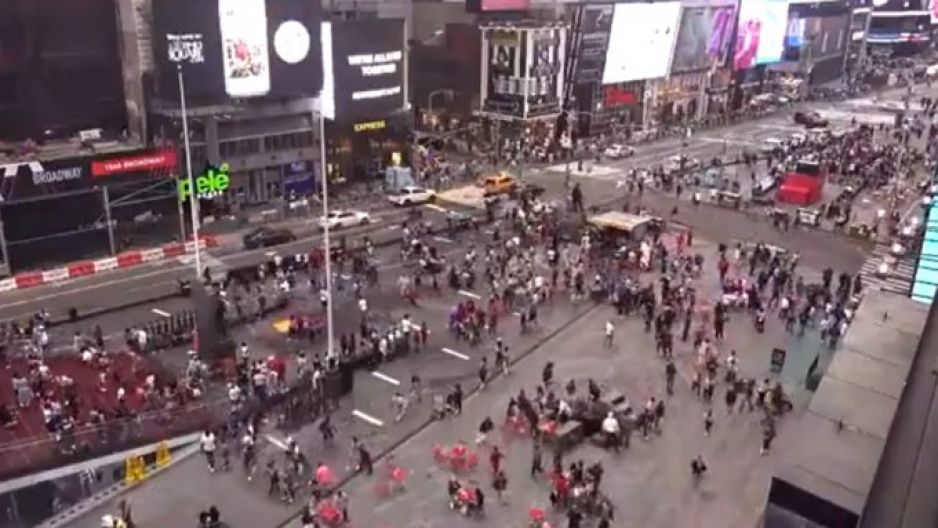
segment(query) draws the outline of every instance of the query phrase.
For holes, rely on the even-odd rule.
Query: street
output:
[[[380,477],[353,477],[345,487],[351,498],[352,526],[467,526],[472,523],[447,508],[443,486],[449,473],[433,465],[432,449],[461,440],[470,442],[485,415],[500,423],[509,398],[522,388],[533,390],[545,362],[554,362],[560,380],[575,379],[580,386],[591,377],[607,390],[621,392],[638,405],[651,395],[663,396],[663,362],[655,355],[653,338],[642,330],[640,320],[616,318],[611,307],[557,299],[542,308],[539,327],[521,336],[516,321],[504,320],[501,330],[515,363],[510,376],[494,380],[485,390],[472,393],[460,417],[427,424],[431,397],[458,383],[471,392],[481,358],[492,354],[490,341],[473,348],[453,337],[444,324],[454,303],[477,297],[473,292],[449,290],[421,297],[417,307],[402,302],[394,285],[401,270],[396,247],[378,248],[381,276],[379,290],[366,292],[372,311],[393,322],[408,314],[414,322],[426,321],[432,334],[426,350],[356,374],[352,395],[342,399],[332,418],[338,432],[335,441],[324,446],[314,423],[297,430],[281,431],[269,424],[261,435],[266,443],[260,461],[279,459],[289,436],[296,440],[312,464],[326,463],[341,475],[348,475],[350,438],[359,437],[373,454],[389,452],[409,473],[405,492],[386,499],[374,492]],[[610,470],[604,488],[617,509],[617,520],[627,526],[753,526],[762,511],[773,457],[759,457],[760,428],[756,414],[726,414],[718,396],[715,406],[716,423],[713,434],[704,440],[702,429],[703,406],[689,388],[695,353],[688,343],[676,345],[679,378],[675,395],[667,399],[667,415],[661,436],[633,442],[632,448],[617,457],[586,442],[568,458],[602,462]],[[264,476],[248,483],[239,467],[222,474],[209,474],[201,457],[195,455],[129,492],[136,520],[141,526],[163,526],[184,522],[209,505],[216,504],[229,526],[299,526],[294,513],[299,505],[285,506],[267,495]],[[865,247],[829,231],[801,228],[781,233],[767,220],[747,212],[690,203],[648,189],[639,201],[661,215],[678,205],[675,222],[694,229],[694,251],[713,263],[717,244],[736,240],[757,241],[788,248],[801,254],[800,275],[815,281],[825,267],[856,274],[865,259]],[[760,379],[768,375],[770,350],[785,347],[792,355],[780,377],[798,402],[803,396],[803,377],[814,354],[825,352],[815,336],[793,337],[773,318],[764,334],[757,334],[744,313],[733,315],[722,350],[738,350],[741,375]],[[487,522],[503,526],[522,524],[530,507],[547,507],[547,484],[526,482],[531,442],[494,437],[507,453],[508,505],[499,507],[492,499],[486,513]],[[611,169],[603,175],[578,175],[587,203],[617,209],[626,199],[616,184],[623,169],[671,156],[682,148],[679,141],[669,140],[640,147],[633,158],[599,165]],[[684,152],[705,160],[719,152],[724,138],[732,149],[744,149],[788,126],[781,117],[700,134],[691,139]],[[102,302],[138,288],[155,288],[152,276],[136,277],[130,272],[46,289],[41,293],[61,307],[92,293]],[[245,341],[256,358],[291,346],[264,321],[236,330],[236,340]],[[413,374],[419,374],[427,391],[422,402],[413,404],[400,422],[395,421],[390,397],[397,391],[407,391]],[[450,262],[459,261],[471,245],[483,246],[489,237],[485,231],[464,233],[457,241],[436,241]],[[526,169],[525,177],[546,187],[549,197],[563,200],[563,173],[543,167]],[[337,301],[337,336],[356,330],[357,309],[346,292]],[[152,270],[163,288],[191,272],[183,261]],[[700,453],[712,469],[698,488],[693,485],[687,463]],[[228,266],[254,263],[265,251],[219,254],[218,261]],[[714,298],[720,286],[710,265],[700,283],[703,298]],[[616,343],[612,350],[602,347],[601,321],[616,320]],[[70,526],[95,528],[99,516],[115,508],[117,498]],[[314,292],[296,292],[296,309],[317,303]],[[491,477],[483,462],[470,477],[486,488]],[[277,249],[282,255],[311,246],[310,239]]]

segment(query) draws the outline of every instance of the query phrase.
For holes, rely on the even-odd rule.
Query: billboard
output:
[[[912,298],[920,302],[930,304],[934,301],[938,287],[938,200],[933,198],[929,209],[926,213],[925,232],[916,268],[912,290]]]
[[[332,68],[330,72],[335,84],[333,89],[336,118],[342,120],[356,120],[381,117],[400,110],[405,106],[405,72],[404,19],[364,19],[347,21],[335,21],[331,23]]]
[[[529,0],[466,0],[466,10],[469,12],[488,12],[511,11],[520,11],[528,9],[530,4]]]
[[[150,180],[160,178],[169,178],[177,172],[177,152],[171,148],[159,150],[137,150],[125,153],[104,155],[94,158],[85,157],[0,164],[0,203],[5,203],[90,189],[96,185],[141,180]]]
[[[795,61],[809,56],[813,62],[844,54],[849,37],[848,30],[850,22],[848,14],[831,16],[800,17],[793,14],[789,19],[784,44],[784,51],[783,58],[787,61]]]
[[[681,8],[681,2],[661,2],[657,3],[632,3],[615,5],[602,81],[605,85],[638,80],[665,77],[669,72],[672,53],[674,47]]]
[[[322,87],[322,71],[320,47],[320,3],[300,0],[160,0],[153,2],[154,51],[157,62],[160,96],[164,99],[178,100],[177,68],[181,66],[185,75],[187,100],[197,103],[215,103],[231,99],[266,97],[281,98],[316,96]]]
[[[695,7],[686,7],[683,12],[677,38],[677,43],[671,68],[671,72],[684,72],[709,69],[720,65],[725,62],[735,25],[735,5]]]
[[[581,83],[601,82],[608,45],[613,13],[613,5],[588,5],[583,8],[580,27],[580,35],[579,56],[576,64],[575,81]]]
[[[742,0],[739,10],[734,66],[735,70],[745,70],[755,66],[779,62],[783,56],[786,33],[788,26],[788,0]]]

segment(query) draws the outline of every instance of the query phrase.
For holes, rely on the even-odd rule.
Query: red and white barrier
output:
[[[105,258],[91,261],[80,261],[58,268],[42,271],[20,273],[11,278],[0,280],[0,293],[60,282],[79,277],[97,274],[112,270],[132,267],[145,263],[153,263],[195,252],[195,243],[191,241],[184,244],[176,243],[165,245],[161,247],[125,252],[113,257]],[[212,248],[218,245],[217,239],[213,236],[205,236],[200,239],[200,248]]]

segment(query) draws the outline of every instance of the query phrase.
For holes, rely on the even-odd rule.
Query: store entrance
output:
[[[248,175],[248,184],[245,195],[248,204],[263,204],[282,197],[281,176],[278,169],[267,168],[251,170]]]

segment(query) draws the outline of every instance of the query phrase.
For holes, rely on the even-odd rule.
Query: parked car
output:
[[[260,227],[244,235],[243,240],[243,246],[247,250],[273,246],[295,241],[296,237],[293,232],[285,228],[276,229],[267,227]]]
[[[328,213],[328,215],[319,219],[320,229],[328,225],[329,229],[335,229],[344,228],[361,225],[367,225],[371,220],[370,214],[364,211],[350,210],[333,210]]]
[[[393,204],[400,206],[405,206],[430,202],[434,200],[436,195],[435,191],[416,186],[405,186],[395,193],[388,196],[388,201]]]
[[[793,118],[795,123],[806,127],[807,128],[820,128],[827,127],[829,123],[828,120],[824,119],[818,112],[796,112]]]
[[[617,144],[613,144],[606,148],[603,154],[606,157],[612,159],[619,159],[631,156],[634,154],[634,148],[628,145]]]

